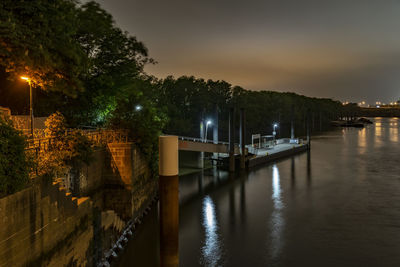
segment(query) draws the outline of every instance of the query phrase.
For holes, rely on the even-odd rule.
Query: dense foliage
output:
[[[315,129],[317,123],[326,126],[332,119],[336,119],[342,113],[343,107],[340,102],[327,99],[310,98],[292,93],[284,93],[269,91],[253,91],[234,86],[224,81],[206,81],[192,77],[183,76],[176,79],[169,77],[159,82],[153,94],[158,95],[157,101],[159,108],[164,107],[167,111],[169,121],[164,129],[165,133],[199,137],[199,122],[210,119],[215,121],[217,111],[218,113],[220,139],[227,141],[229,110],[232,106],[238,110],[243,107],[247,114],[246,125],[248,139],[252,134],[259,133],[264,134],[271,133],[273,123],[278,123],[282,129],[281,136],[289,136],[291,120],[295,122],[298,133],[304,134],[304,125],[308,118]],[[237,123],[239,118],[237,114]]]
[[[82,135],[79,130],[69,130],[67,133],[67,125],[64,117],[61,113],[57,112],[48,117],[45,123],[46,127],[45,133],[47,138],[49,138],[48,149],[47,153],[40,153],[37,162],[37,171],[39,175],[49,175],[53,176],[62,175],[69,171],[73,167],[78,167],[83,163],[89,163],[92,153],[91,143],[86,136]]]
[[[158,138],[167,121],[167,117],[163,111],[155,106],[154,102],[143,93],[143,90],[150,92],[154,85],[150,81],[138,80],[131,84],[130,90],[127,90],[126,93],[118,98],[116,108],[112,113],[109,119],[109,127],[117,129],[128,129],[131,137],[137,144],[148,161],[154,174],[157,169],[158,147]]]
[[[0,2],[0,65],[15,76],[26,75],[30,77],[35,84],[45,89],[54,89],[68,94],[72,94],[83,89],[82,83],[79,77],[86,67],[86,58],[83,50],[76,38],[79,28],[76,3],[72,0],[38,0],[34,1],[12,0],[4,0]]]
[[[15,129],[10,122],[0,116],[0,196],[13,193],[23,188],[27,184],[29,180],[30,162],[25,153],[25,139],[20,132]]]

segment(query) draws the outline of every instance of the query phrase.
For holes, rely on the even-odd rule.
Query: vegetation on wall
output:
[[[64,117],[59,111],[49,116],[45,123],[46,127],[45,134],[46,138],[49,138],[48,143],[48,151],[45,153],[39,153],[37,161],[37,171],[39,175],[49,175],[53,177],[58,175],[62,175],[69,171],[72,167],[79,168],[82,163],[89,163],[92,155],[92,145],[89,139],[78,130],[67,130],[67,125]]]
[[[25,139],[20,132],[15,129],[12,125],[11,122],[0,116],[0,196],[13,193],[23,188],[29,181],[29,175],[31,163],[25,153]]]

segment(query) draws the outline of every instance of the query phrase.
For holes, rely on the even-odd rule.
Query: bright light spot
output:
[[[211,120],[207,120],[206,124],[207,122],[207,125],[211,125],[212,123],[212,121]]]
[[[380,108],[380,105],[377,105],[377,108]]]
[[[140,105],[136,105],[135,108],[136,111],[138,111],[142,110],[142,106]]]
[[[275,128],[279,126],[278,125],[276,122],[273,126],[274,126]]]
[[[272,169],[272,200],[274,204],[274,209],[272,213],[270,224],[271,230],[271,251],[270,251],[272,258],[276,258],[280,252],[284,242],[283,237],[283,233],[285,222],[282,213],[284,206],[282,199],[282,192],[280,184],[280,177],[278,168],[275,164]]]
[[[218,233],[218,225],[217,223],[214,204],[212,200],[209,196],[206,196],[203,201],[203,226],[205,230],[205,237],[204,244],[202,248],[202,259],[203,265],[208,266],[217,266],[221,257],[221,247],[222,245],[219,238]]]
[[[23,80],[29,81],[30,79],[27,77],[23,76],[19,77]]]

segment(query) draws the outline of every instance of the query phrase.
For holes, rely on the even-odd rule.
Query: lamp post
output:
[[[27,81],[29,85],[30,91],[30,120],[31,136],[32,140],[34,137],[34,126],[33,109],[33,99],[32,90],[32,86],[30,78],[23,76],[19,77],[23,80]]]
[[[205,142],[207,142],[207,136],[208,126],[212,124],[212,121],[211,120],[207,120],[206,124],[205,135]]]
[[[278,125],[279,124],[275,123],[273,125],[273,131],[274,145],[275,145],[276,131],[276,127],[277,129]]]

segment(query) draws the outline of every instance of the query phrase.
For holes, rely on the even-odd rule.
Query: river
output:
[[[233,177],[224,171],[210,170],[197,174],[180,177],[180,223],[179,240],[180,266],[371,266],[400,266],[400,124],[400,120],[396,118],[373,118],[374,124],[362,129],[338,129],[313,137],[311,153],[305,153],[261,167]],[[152,210],[135,233],[120,259],[119,266],[158,266],[159,258],[157,205]]]

